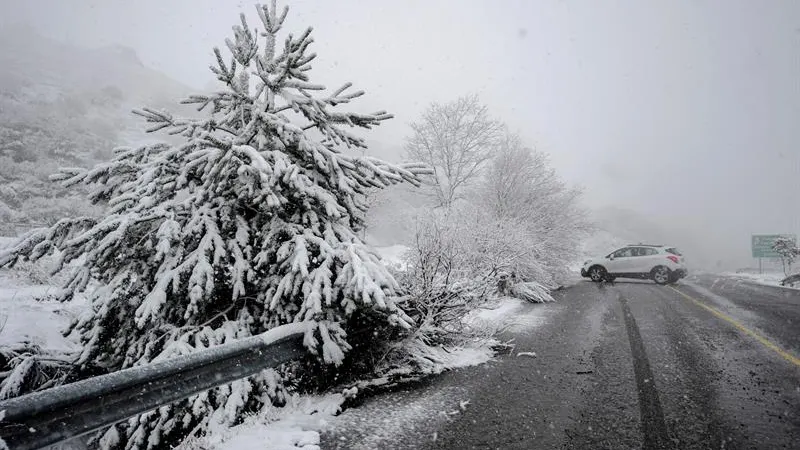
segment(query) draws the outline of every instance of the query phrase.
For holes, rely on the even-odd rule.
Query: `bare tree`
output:
[[[505,217],[526,215],[533,212],[534,207],[540,200],[549,199],[563,187],[554,170],[549,166],[547,156],[525,145],[520,136],[514,133],[506,133],[501,139],[496,152],[490,164],[486,174],[484,188],[491,207],[499,217]]]
[[[773,244],[772,249],[780,255],[780,259],[783,267],[784,275],[788,277],[791,271],[792,264],[800,255],[800,248],[796,244],[795,239],[788,237],[779,237]]]
[[[449,207],[457,200],[465,188],[480,175],[480,170],[491,157],[504,128],[501,122],[491,119],[487,107],[481,103],[476,95],[469,95],[445,104],[434,103],[429,106],[419,121],[411,124],[413,134],[407,138],[405,147],[409,158],[427,163],[434,168],[435,176],[433,189],[439,206]]]
[[[550,165],[547,155],[526,146],[518,134],[506,133],[501,140],[495,155],[488,165],[481,190],[484,205],[501,219],[519,221],[527,230],[532,239],[536,241],[538,248],[534,257],[550,267],[554,267],[573,256],[583,233],[590,227],[584,210],[579,203],[581,191],[567,186]]]

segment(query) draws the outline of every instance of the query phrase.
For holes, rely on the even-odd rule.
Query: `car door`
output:
[[[630,259],[630,263],[626,270],[628,273],[644,273],[649,272],[651,268],[652,256],[655,253],[654,249],[647,247],[632,247],[632,256]]]
[[[645,258],[644,256],[645,252],[645,248],[641,247],[630,247],[630,257],[626,258],[625,263],[623,267],[623,272],[633,274],[641,273],[642,271],[641,267],[643,266]]]
[[[628,273],[632,263],[632,248],[628,247],[625,247],[614,252],[609,255],[606,269],[610,273],[614,274],[623,273]]]
[[[660,254],[656,249],[652,248],[643,248],[644,251],[641,264],[639,264],[640,268],[639,273],[649,273],[658,263],[659,258]]]

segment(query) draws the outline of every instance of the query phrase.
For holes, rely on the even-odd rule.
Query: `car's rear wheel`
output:
[[[599,282],[606,278],[607,272],[603,267],[599,266],[592,266],[588,272],[589,278],[594,282]]]
[[[651,272],[651,277],[656,283],[660,285],[664,285],[668,283],[672,280],[672,276],[671,272],[668,267],[662,266],[656,266]]]

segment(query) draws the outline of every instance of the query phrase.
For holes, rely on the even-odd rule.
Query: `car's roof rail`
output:
[[[637,246],[656,247],[664,247],[664,245],[660,244],[649,244],[641,243],[638,243],[634,244],[628,244],[628,246]]]

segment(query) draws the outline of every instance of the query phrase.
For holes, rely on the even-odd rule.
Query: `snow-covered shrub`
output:
[[[790,275],[783,279],[780,283],[783,286],[793,287],[797,287],[800,286],[800,273],[796,274]]]
[[[352,319],[367,311],[382,326],[374,328],[373,342],[385,339],[385,328],[409,328],[413,320],[394,302],[399,285],[357,234],[363,226],[367,190],[405,182],[419,184],[418,175],[431,173],[421,164],[392,165],[373,158],[352,156],[342,151],[366,146],[349,128],[372,128],[391,116],[383,112],[364,114],[337,110],[363,93],[348,91],[350,84],[323,95],[324,86],[309,82],[311,29],[277,40],[288,9],[278,10],[274,4],[257,8],[264,30],[254,31],[243,20],[226,43],[232,58],[227,62],[217,48],[214,72],[223,89],[213,94],[193,96],[183,101],[209,113],[202,119],[180,119],[164,111],[145,109],[137,112],[158,130],[183,137],[182,145],[157,144],[115,150],[115,158],[90,170],[63,169],[60,178],[66,186],[88,187],[92,203],[108,205],[104,216],[63,219],[48,229],[31,232],[0,256],[0,267],[60,251],[59,269],[80,258],[86,258],[65,281],[62,298],[68,300],[94,282],[101,286],[90,293],[91,311],[71,326],[83,345],[76,362],[80,367],[97,362],[110,372],[252,336],[285,323],[307,321],[313,323],[305,337],[305,346],[327,364],[341,364],[349,348],[348,333]],[[206,419],[231,424],[281,393],[273,372],[267,371],[142,415],[114,428],[100,441],[130,448],[161,448],[174,444]]]
[[[55,287],[64,282],[68,274],[63,271],[57,271],[60,256],[57,251],[52,254],[46,255],[36,260],[21,259],[15,264],[3,270],[4,275],[14,279],[19,280],[26,284],[54,286],[52,290],[48,289],[47,295],[41,298],[47,298],[58,299],[59,289]],[[7,249],[0,248],[0,253]],[[23,236],[27,235],[28,233],[23,234]]]
[[[7,370],[0,383],[0,400],[11,398],[33,391],[47,388],[63,383],[74,371],[74,366],[59,355],[49,353],[35,344],[24,342],[9,346],[0,346],[0,366]]]
[[[406,269],[398,278],[406,296],[401,305],[415,323],[414,331],[406,341],[393,346],[395,358],[414,362],[419,345],[449,345],[476,332],[466,328],[463,319],[466,314],[494,296],[510,296],[536,303],[552,301],[550,293],[564,279],[568,264],[576,253],[586,224],[582,211],[577,204],[578,191],[567,188],[547,163],[545,156],[525,148],[517,136],[508,135],[491,162],[485,178],[482,192],[476,192],[472,202],[462,201],[445,208],[435,209],[419,217],[414,240],[407,256]]]
[[[463,321],[467,313],[499,293],[499,282],[506,273],[518,272],[530,276],[545,276],[527,256],[533,251],[525,237],[517,232],[523,228],[507,221],[498,221],[489,213],[466,203],[460,203],[452,208],[420,211],[416,219],[415,240],[403,254],[403,262],[395,273],[403,295],[397,303],[414,322],[410,330],[395,329],[382,331],[392,338],[376,342],[374,333],[351,337],[349,341],[354,347],[349,354],[355,361],[347,374],[338,373],[337,382],[346,382],[340,377],[347,376],[351,380],[360,376],[435,372],[447,366],[446,358],[440,358],[468,342],[473,343],[475,339],[488,339],[483,329],[474,329]],[[363,313],[358,319],[364,321],[375,320]]]
[[[463,332],[462,316],[489,297],[498,294],[502,283],[512,274],[514,279],[520,281],[540,280],[544,283],[550,283],[548,275],[535,259],[536,243],[526,235],[524,227],[510,219],[498,219],[483,209],[466,204],[462,204],[449,209],[434,210],[419,218],[415,241],[407,255],[407,269],[397,277],[406,294],[401,306],[415,322],[415,334],[425,342],[432,344],[442,342]]]
[[[42,264],[40,262],[22,261],[15,266],[12,270],[12,274],[23,278],[32,283],[41,285],[48,284],[53,284],[53,274]]]
[[[546,286],[564,280],[568,274],[568,264],[577,259],[581,243],[590,227],[585,210],[579,203],[581,191],[570,187],[562,180],[551,166],[546,154],[526,146],[518,135],[508,132],[489,164],[480,195],[476,195],[480,204],[485,208],[492,211],[498,220],[509,220],[522,227],[533,242],[532,257],[547,275],[543,278],[533,277],[524,281],[538,281]]]
[[[784,275],[788,277],[791,272],[792,265],[797,258],[800,257],[800,247],[798,247],[794,239],[786,237],[779,237],[774,242],[772,248],[775,252],[779,254],[784,271]]]

